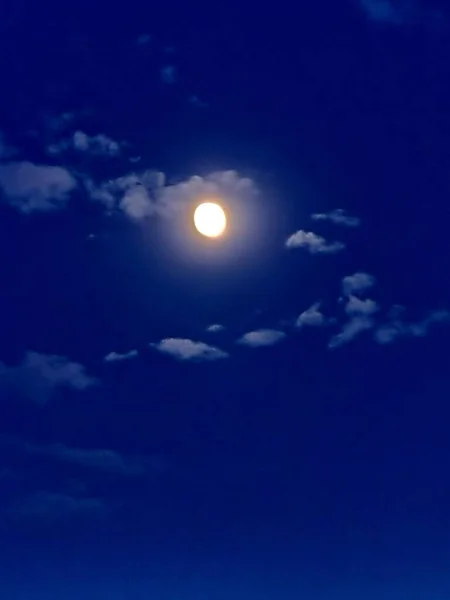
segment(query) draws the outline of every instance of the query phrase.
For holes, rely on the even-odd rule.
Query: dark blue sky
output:
[[[442,600],[450,595],[450,365],[448,349],[450,314],[449,256],[450,12],[443,1],[351,0],[264,6],[254,3],[119,3],[34,3],[22,1],[2,6],[0,21],[0,243],[3,259],[0,264],[0,591],[7,600],[175,599]],[[199,201],[218,198],[227,211],[230,226],[220,239],[204,239],[192,229],[192,213]]]

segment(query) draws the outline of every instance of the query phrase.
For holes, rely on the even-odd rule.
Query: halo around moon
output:
[[[220,205],[214,202],[205,202],[199,205],[198,205],[194,213],[194,224],[198,232],[206,237],[213,238],[221,236],[225,231],[227,224],[226,214]]]

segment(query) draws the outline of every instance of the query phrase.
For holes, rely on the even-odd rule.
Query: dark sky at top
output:
[[[0,9],[0,251],[0,594],[5,600],[116,599],[440,600],[450,595],[450,359],[449,203],[450,195],[450,13],[444,1],[351,0],[292,3],[164,3],[30,2],[5,2]],[[229,215],[229,227],[223,238],[209,240],[194,232],[191,213],[199,201],[218,197]]]

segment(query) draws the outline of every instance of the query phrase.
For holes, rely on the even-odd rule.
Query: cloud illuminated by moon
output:
[[[219,204],[212,202],[206,202],[199,205],[196,209],[194,215],[194,223],[197,230],[204,236],[213,238],[221,236],[226,228],[226,216],[224,211]]]

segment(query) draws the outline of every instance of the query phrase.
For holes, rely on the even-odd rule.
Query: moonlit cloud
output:
[[[98,380],[88,375],[83,365],[73,362],[62,356],[41,354],[34,352],[28,352],[20,365],[11,367],[0,362],[0,385],[12,390],[40,404],[45,404],[57,389],[64,387],[79,391],[83,391],[92,386],[98,384]]]
[[[113,157],[119,155],[121,150],[119,144],[104,134],[99,134],[94,136],[90,136],[82,131],[76,131],[70,140],[65,140],[57,144],[50,145],[47,150],[51,154],[59,154],[69,149],[73,149],[79,152],[100,156],[108,156]]]
[[[4,194],[6,202],[24,214],[29,214],[33,212],[51,212],[66,208],[70,194],[76,188],[76,181],[68,171],[62,167],[38,165],[28,162],[12,162],[0,166],[0,187]]]
[[[111,352],[104,357],[104,362],[110,363],[119,362],[137,357],[139,355],[138,354],[137,350],[130,350],[129,352],[123,353]]]
[[[358,272],[351,275],[347,276],[343,278],[342,283],[342,291],[345,296],[349,296],[355,293],[361,293],[369,289],[374,286],[376,281],[374,276],[364,272]]]
[[[316,303],[300,314],[296,321],[296,327],[300,328],[304,326],[316,327],[320,327],[326,324],[326,320],[324,316],[320,311],[320,303]]]
[[[344,249],[345,245],[340,242],[328,242],[322,237],[312,232],[307,232],[303,230],[299,230],[288,238],[286,242],[286,248],[305,248],[312,254],[334,254]]]
[[[254,348],[261,347],[271,346],[276,344],[283,340],[287,335],[283,332],[278,330],[270,329],[261,329],[253,331],[244,334],[237,342],[239,344]]]
[[[214,333],[218,333],[224,330],[225,328],[223,325],[219,324],[213,324],[209,326],[208,326],[206,330],[207,332]]]
[[[214,361],[227,358],[228,354],[218,348],[205,343],[184,338],[166,338],[157,343],[151,344],[151,346],[161,353],[169,355],[181,361]]]
[[[346,213],[343,209],[336,209],[327,213],[315,213],[311,215],[311,218],[316,221],[329,221],[337,225],[349,227],[358,227],[362,221],[357,217],[351,216]]]
[[[353,340],[363,332],[374,327],[375,323],[373,317],[379,308],[376,302],[370,299],[362,300],[355,296],[350,296],[345,307],[345,311],[349,318],[347,322],[342,327],[340,332],[331,338],[328,346],[331,349],[337,348]]]
[[[156,215],[167,217],[172,217],[195,201],[203,197],[214,196],[238,198],[246,198],[257,194],[256,186],[251,179],[239,176],[236,171],[224,171],[214,172],[204,177],[195,176],[176,184],[167,184],[163,173],[151,169],[140,173],[136,172],[100,184],[96,184],[89,180],[85,181],[88,193],[93,200],[102,203],[109,210],[121,210],[132,219],[137,220]]]

